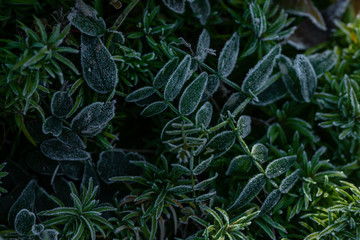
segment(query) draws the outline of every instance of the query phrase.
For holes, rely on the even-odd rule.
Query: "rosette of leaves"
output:
[[[87,187],[82,185],[80,196],[74,184],[71,181],[69,184],[71,191],[70,195],[73,202],[73,207],[65,207],[63,203],[59,200],[57,200],[59,207],[49,210],[43,211],[38,214],[40,216],[45,216],[51,218],[41,223],[46,227],[54,227],[59,230],[61,236],[71,239],[96,239],[98,231],[104,238],[107,236],[106,231],[108,229],[112,229],[113,227],[102,215],[103,212],[113,211],[116,209],[108,204],[99,204],[99,200],[95,199],[98,190],[98,186],[94,187],[92,178],[91,177]]]

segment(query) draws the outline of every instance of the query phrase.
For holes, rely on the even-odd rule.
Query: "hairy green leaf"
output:
[[[237,61],[240,45],[240,38],[237,32],[235,32],[232,36],[225,44],[221,52],[220,53],[218,60],[218,70],[219,74],[225,77],[229,76],[234,69]]]
[[[290,169],[290,168],[295,162],[297,157],[295,156],[297,155],[291,155],[293,156],[288,156],[277,159],[271,162],[267,167],[265,171],[266,176],[269,178],[273,178],[277,177],[286,172]]]
[[[157,74],[154,79],[153,86],[158,89],[162,88],[168,81],[176,68],[177,64],[178,66],[179,59],[178,57],[174,57],[168,61]]]
[[[300,176],[300,169],[298,169],[292,173],[284,179],[282,181],[279,187],[280,192],[284,194],[288,193],[290,190],[295,184],[299,178]]]
[[[73,106],[73,101],[68,92],[62,91],[57,91],[59,92],[55,92],[51,100],[51,111],[53,115],[60,118],[65,117],[71,110]]]
[[[304,55],[300,54],[296,56],[296,58],[294,62],[294,67],[298,77],[300,81],[301,91],[303,98],[306,102],[310,102],[315,93],[317,85],[317,77],[315,71],[307,57]]]
[[[154,102],[147,106],[141,113],[142,116],[147,117],[151,117],[155,115],[159,114],[166,110],[168,106],[164,101],[156,101],[158,102]]]
[[[280,199],[281,195],[281,192],[277,189],[275,189],[269,194],[262,205],[260,209],[260,215],[262,215],[270,211],[277,203]]]

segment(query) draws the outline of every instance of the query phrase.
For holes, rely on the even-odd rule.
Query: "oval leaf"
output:
[[[73,101],[68,92],[62,91],[59,91],[55,92],[51,100],[51,111],[53,115],[60,118],[65,117],[71,110],[73,106]]]
[[[281,192],[277,189],[276,189],[272,191],[265,200],[262,206],[261,207],[259,215],[262,215],[268,212],[277,204],[280,199],[281,195]]]
[[[44,134],[51,134],[54,136],[58,136],[61,134],[62,130],[62,124],[61,120],[56,117],[52,116],[46,119],[42,126],[42,130]]]
[[[258,174],[249,180],[249,181],[242,191],[239,196],[235,201],[233,205],[229,208],[229,210],[235,208],[233,207],[237,207],[239,208],[245,205],[250,202],[253,198],[255,198],[264,186],[266,182],[266,176],[262,174]]]
[[[310,102],[310,101],[314,94],[317,86],[317,77],[315,71],[310,62],[305,55],[301,54],[298,54],[294,62],[294,67],[300,82],[301,90],[302,95],[305,102]]]
[[[196,58],[201,61],[204,61],[207,55],[207,51],[205,50],[209,49],[210,45],[210,35],[204,28],[199,37],[199,38],[196,51]]]
[[[240,45],[240,38],[237,32],[235,32],[232,36],[225,44],[219,56],[218,63],[218,71],[221,76],[225,77],[229,76],[234,69],[238,56]]]
[[[171,101],[178,95],[184,84],[187,79],[189,71],[190,71],[191,60],[191,56],[190,55],[186,55],[182,61],[180,63],[176,69],[172,74],[169,79],[165,87],[164,94],[164,98],[169,101]]]
[[[280,192],[284,194],[288,193],[289,191],[295,184],[299,178],[300,176],[300,169],[298,169],[292,173],[284,179],[282,181],[279,187]]]
[[[249,71],[242,85],[242,90],[245,92],[260,93],[262,87],[266,84],[269,77],[272,72],[276,62],[276,60],[279,56],[281,52],[281,47],[280,45],[276,45],[275,47],[270,50],[268,54],[263,57],[256,65],[256,66]]]
[[[261,163],[263,163],[267,161],[268,159],[268,150],[266,146],[260,143],[256,143],[252,148],[251,152],[251,156],[257,161]]]
[[[152,95],[155,91],[153,87],[145,87],[138,89],[134,91],[127,96],[125,100],[128,102],[137,102],[141,100],[145,99]]]
[[[266,176],[269,178],[273,178],[277,177],[286,172],[290,169],[290,168],[295,162],[297,157],[295,156],[297,155],[291,155],[293,156],[288,156],[277,159],[271,162],[267,167],[265,171]]]
[[[208,76],[206,72],[202,72],[184,91],[184,92],[180,99],[179,106],[179,110],[181,114],[188,115],[192,113],[195,110],[199,103],[206,86],[208,78]]]
[[[206,150],[204,154],[214,154],[214,157],[218,157],[222,155],[228,151],[232,146],[234,143],[236,138],[234,133],[231,131],[224,131],[214,136],[209,142],[205,148],[205,150]]]
[[[81,62],[83,73],[85,80],[90,88],[99,93],[104,94],[109,92],[113,90],[116,85],[118,81],[117,68],[115,63],[113,60],[111,55],[107,49],[104,45],[99,37],[92,37],[82,34],[81,37]]]
[[[105,128],[108,123],[115,115],[115,101],[105,103],[101,102],[96,102],[87,106],[78,113],[73,119],[71,123],[71,128],[77,133],[84,136],[94,136],[98,134]]]
[[[197,112],[195,117],[195,121],[197,126],[202,127],[200,126],[208,127],[211,121],[213,110],[213,108],[210,102],[205,102],[205,104],[203,104]]]
[[[165,102],[161,101],[157,101],[147,106],[141,113],[142,116],[147,117],[151,117],[155,115],[159,114],[167,109],[168,105]]]
[[[153,85],[155,88],[159,89],[161,88],[167,83],[175,69],[178,64],[179,58],[177,57],[175,57],[173,58],[167,62],[157,74],[154,80]]]
[[[243,115],[238,119],[237,124],[237,128],[242,138],[244,138],[249,135],[249,134],[251,131],[251,117],[249,116]]]
[[[246,172],[251,166],[251,159],[249,156],[245,155],[241,155],[232,159],[226,173],[228,176],[240,173]]]

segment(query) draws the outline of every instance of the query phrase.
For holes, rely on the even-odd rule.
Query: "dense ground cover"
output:
[[[315,1],[305,0],[288,1],[252,0],[148,0],[75,1],[65,0],[0,0],[0,65],[0,239],[292,239],[360,239],[360,191],[359,187],[360,121],[360,18],[357,14],[360,7],[358,1],[340,0]]]

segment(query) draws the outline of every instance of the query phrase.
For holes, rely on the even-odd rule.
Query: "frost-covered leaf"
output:
[[[234,69],[237,61],[240,45],[240,38],[237,32],[235,32],[232,36],[225,44],[223,48],[220,53],[218,60],[218,72],[221,76],[226,77],[228,77]]]
[[[200,23],[203,25],[205,25],[207,21],[208,16],[210,15],[211,7],[209,1],[210,0],[194,0],[190,2],[190,6],[193,12],[194,13],[198,15],[196,16],[200,19]]]
[[[224,131],[214,136],[205,147],[205,154],[212,154],[216,155],[213,157],[218,157],[222,155],[228,151],[232,146],[234,143],[236,138],[234,133],[232,132],[234,131]]]
[[[164,94],[164,98],[169,101],[172,101],[179,93],[188,77],[188,75],[190,70],[191,60],[191,56],[187,54],[177,67],[170,77],[165,87]]]
[[[296,71],[293,65],[291,60],[287,57],[283,55],[282,54],[279,58],[279,62],[278,63],[280,70],[282,74],[282,80],[293,98],[298,101],[303,101],[303,98],[301,92],[301,88],[299,79],[297,76]]]
[[[168,8],[177,13],[181,14],[185,12],[185,0],[163,0],[163,2]]]
[[[97,11],[93,8],[86,4],[81,0],[77,0],[79,1],[76,1],[76,10],[75,8],[69,13],[67,17],[71,24],[73,25],[83,33],[88,35],[91,36],[102,36],[106,31],[106,26],[105,22],[101,17],[97,17]]]
[[[36,180],[31,180],[24,189],[21,193],[20,195],[11,207],[8,213],[8,222],[10,223],[14,223],[14,221],[18,212],[23,209],[28,209],[26,210],[32,211],[34,210],[35,200],[35,192],[37,185],[37,184]]]
[[[53,115],[60,118],[65,117],[71,110],[74,104],[72,99],[68,93],[69,92],[63,91],[58,91],[56,92],[55,92],[51,100],[51,111]]]
[[[257,96],[257,100],[259,101],[254,101],[251,103],[257,106],[265,106],[275,102],[286,96],[286,95],[288,92],[287,88],[283,82],[282,80],[276,80],[276,81],[259,94]]]
[[[213,108],[210,102],[205,102],[200,108],[197,112],[195,117],[195,121],[197,126],[201,126],[204,125],[204,127],[208,127],[210,123],[212,118]]]
[[[240,116],[237,122],[237,128],[239,132],[241,137],[244,138],[250,134],[251,130],[251,117],[249,116],[243,115],[241,116]]]
[[[193,173],[195,175],[199,175],[205,171],[210,165],[214,157],[212,156],[211,156],[207,159],[202,161],[194,168]]]
[[[151,117],[155,115],[159,114],[167,109],[168,105],[164,102],[162,101],[158,101],[153,103],[152,103],[145,108],[141,113],[142,116],[147,117]]]
[[[337,54],[330,50],[326,50],[325,52],[313,54],[307,57],[310,62],[312,65],[318,78],[320,77],[326,72],[332,69],[335,65],[338,57]]]
[[[292,173],[284,179],[282,181],[279,187],[280,192],[284,194],[288,193],[290,190],[295,184],[299,178],[300,176],[300,169],[298,169]]]
[[[118,81],[117,67],[111,55],[99,37],[92,37],[82,34],[81,37],[81,63],[84,77],[86,82],[90,88],[99,93],[104,94],[109,92],[113,90],[116,85]]]
[[[63,127],[62,132],[57,138],[59,140],[63,143],[72,147],[76,148],[80,148],[85,149],[86,146],[85,145],[81,138],[69,128],[65,127]]]
[[[281,45],[277,45],[271,49],[268,54],[263,57],[256,65],[256,66],[251,69],[250,70],[247,75],[243,82],[242,86],[242,90],[245,92],[253,92],[253,93],[258,91],[266,84],[269,77],[272,72],[276,62],[276,60],[279,56],[281,52]]]
[[[260,143],[258,143],[254,145],[251,150],[251,156],[257,161],[261,163],[265,163],[268,159],[268,150],[266,146]]]
[[[125,100],[128,102],[137,102],[146,98],[152,95],[155,91],[153,87],[144,87],[139,89],[138,89],[132,92],[127,96]]]
[[[308,17],[311,21],[313,23],[319,28],[324,31],[328,30],[327,29],[324,19],[320,12],[313,4],[311,0],[295,0],[291,1],[285,0],[280,0],[280,5],[285,8],[287,12],[297,15],[302,16]]]
[[[259,4],[252,2],[249,5],[250,14],[251,14],[253,28],[256,36],[259,38],[260,38],[262,34],[266,31],[267,27],[267,23],[265,14]]]
[[[26,209],[21,209],[17,214],[15,220],[14,225],[16,232],[20,235],[25,235],[29,233],[31,231],[32,227],[35,223],[35,214]]]
[[[294,62],[294,67],[300,82],[301,90],[302,95],[305,102],[310,102],[315,92],[317,85],[317,77],[315,71],[310,62],[306,56],[302,54],[298,54]]]
[[[89,153],[85,151],[75,147],[70,146],[61,142],[60,140],[56,139],[48,139],[50,140],[46,140],[41,144],[40,148],[42,153],[47,157],[54,160],[62,161],[66,160],[70,161],[85,160],[90,158],[91,157]]]
[[[51,229],[47,229],[43,231],[39,234],[40,240],[57,240],[58,238],[59,232],[55,231],[57,230]]]
[[[129,162],[132,161],[145,161],[144,157],[137,153],[133,153],[131,152],[126,154],[120,149],[114,149],[110,150],[101,152],[97,166],[97,171],[102,179],[107,183],[111,183],[110,178],[117,176],[134,176],[140,173],[141,169],[137,166]]]
[[[34,224],[32,227],[31,232],[36,235],[39,235],[44,229],[45,228],[43,224]]]
[[[226,173],[226,175],[231,176],[248,171],[249,167],[251,167],[251,159],[249,156],[245,155],[241,155],[232,159]]]
[[[247,97],[244,93],[240,92],[235,92],[237,93],[233,93],[228,99],[224,105],[221,113],[223,114],[227,114],[228,111],[233,112],[240,104],[244,102],[244,101]]]
[[[249,180],[249,181],[240,194],[238,198],[237,198],[232,206],[230,206],[229,210],[234,208],[237,207],[239,208],[245,205],[250,202],[253,198],[255,198],[264,186],[266,182],[266,178],[264,174],[258,174]]]
[[[85,161],[85,163],[82,177],[81,182],[82,185],[85,186],[89,184],[89,181],[93,181],[93,185],[95,186],[99,186],[100,188],[100,182],[94,167],[94,165],[92,161]],[[98,192],[99,194],[99,191]]]
[[[71,128],[77,133],[84,136],[94,136],[98,134],[105,128],[108,123],[115,115],[115,101],[110,102],[105,103],[101,102],[96,102],[89,105],[82,109],[73,119],[71,123]]]
[[[196,50],[196,58],[201,61],[204,61],[207,55],[207,51],[205,50],[209,49],[210,45],[210,36],[206,29],[203,29],[203,30],[200,35],[199,38]]]
[[[281,195],[281,193],[278,189],[274,189],[267,197],[262,205],[260,209],[260,211],[259,215],[262,215],[270,211],[277,203],[280,199]]]
[[[42,130],[44,134],[51,134],[54,136],[58,136],[61,134],[62,130],[62,124],[61,120],[54,116],[49,116],[45,121],[42,126]]]
[[[297,157],[295,156],[297,155],[294,155],[290,156],[286,156],[275,160],[270,163],[267,167],[265,171],[266,176],[269,178],[274,178],[279,176],[284,173],[288,171],[295,162]]]
[[[202,101],[206,100],[212,96],[218,89],[220,84],[220,82],[219,78],[215,75],[209,75],[208,78],[207,84],[201,100]]]
[[[168,81],[173,73],[177,65],[178,65],[179,59],[178,57],[173,57],[172,59],[167,62],[157,74],[154,79],[153,86],[158,89],[162,88]]]
[[[201,98],[206,86],[208,78],[208,76],[206,72],[202,72],[184,91],[180,99],[179,104],[179,110],[181,114],[188,115],[192,113],[196,108],[200,102]]]

